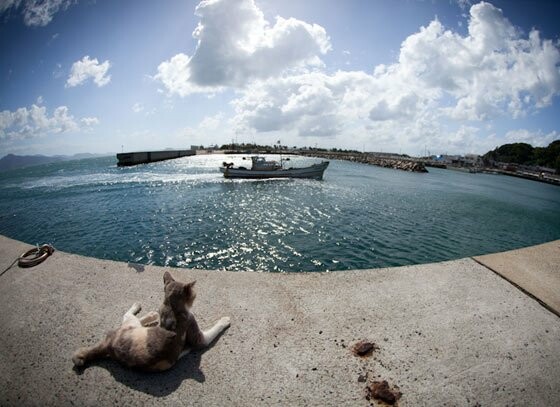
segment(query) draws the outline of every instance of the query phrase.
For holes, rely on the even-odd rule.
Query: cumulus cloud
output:
[[[474,1],[472,0],[455,0],[455,1],[459,7],[463,10],[470,8]]]
[[[86,117],[79,120],[84,127],[89,128],[93,126],[99,124],[99,119],[96,117]]]
[[[3,0],[0,4],[0,15],[12,9],[15,10],[21,9],[25,24],[29,26],[46,26],[51,22],[55,14],[60,11],[66,10],[73,2],[72,0]]]
[[[376,146],[378,142],[404,146],[415,151],[423,151],[425,144],[437,145],[450,151],[457,148],[465,148],[467,152],[484,148],[480,140],[486,137],[491,144],[497,141],[494,134],[482,134],[477,127],[463,123],[476,123],[506,116],[517,118],[549,105],[560,90],[560,54],[557,43],[541,38],[538,31],[533,30],[527,35],[515,28],[504,16],[501,10],[488,3],[482,2],[471,7],[467,35],[462,35],[447,29],[436,19],[402,42],[397,62],[392,64],[376,66],[371,73],[339,71],[331,74],[316,71],[293,75],[288,74],[250,83],[232,103],[236,113],[234,120],[240,131],[268,132],[277,131],[290,131],[302,136],[337,136],[342,140],[362,134]]]
[[[224,116],[221,112],[213,116],[208,116],[206,117],[199,123],[198,128],[201,131],[206,132],[210,131],[214,131],[220,127],[223,123]]]
[[[132,111],[135,113],[139,113],[143,111],[144,110],[144,106],[140,103],[136,102],[132,107]]]
[[[516,129],[518,130],[513,130],[506,133],[505,138],[508,142],[513,143],[518,142],[522,142],[530,144],[536,147],[545,147],[554,141],[560,140],[560,132],[554,131],[547,133],[543,133],[541,130],[533,131],[525,129]]]
[[[14,111],[7,110],[0,112],[0,140],[8,140],[32,138],[53,134],[72,132],[76,132],[99,123],[98,119],[94,117],[89,117],[83,118],[77,121],[70,113],[68,107],[64,106],[58,106],[49,117],[46,107],[33,104],[30,108],[22,107]]]
[[[435,20],[415,34],[407,38],[402,44],[398,63],[392,67],[401,78],[418,81],[424,88],[437,90],[453,98],[455,103],[444,111],[452,118],[467,120],[484,120],[507,114],[517,118],[534,109],[549,105],[560,90],[560,75],[558,69],[560,53],[554,41],[541,39],[538,31],[532,30],[526,38],[504,17],[501,10],[488,3],[482,2],[471,7],[468,34],[464,37],[445,29],[439,21]]]
[[[393,82],[403,85],[400,91],[390,84],[385,88],[390,91],[371,112],[371,120],[382,119],[398,112],[413,113],[416,107],[423,107],[423,101],[437,101],[442,113],[453,119],[477,121],[491,119],[505,115],[520,117],[535,109],[549,105],[560,90],[560,74],[558,68],[560,61],[560,53],[554,41],[541,39],[538,31],[532,30],[526,38],[504,17],[501,10],[488,3],[482,2],[471,7],[468,33],[465,37],[446,29],[437,19],[403,41],[397,63],[389,66],[378,66],[374,72],[374,80],[388,83]]]
[[[232,102],[236,113],[235,122],[240,132],[251,130],[258,132],[285,131],[294,131],[298,136],[319,137],[334,137],[350,133],[355,137],[357,128],[366,129],[370,137],[389,133],[395,137],[406,129],[410,136],[427,127],[423,123],[436,120],[436,111],[430,108],[434,103],[434,92],[421,89],[414,85],[386,79],[384,72],[378,71],[379,75],[373,75],[358,71],[339,71],[333,74],[314,72],[268,80],[254,84],[244,91],[241,96]]]
[[[329,39],[324,28],[316,24],[311,24],[292,18],[276,17],[274,24],[269,23],[253,0],[203,0],[196,8],[195,14],[201,19],[192,35],[197,41],[197,46],[192,56],[181,53],[160,64],[155,78],[161,81],[169,92],[183,96],[197,92],[216,92],[227,86],[240,88],[255,80],[273,77],[286,71],[305,67],[321,65],[320,55],[325,54],[331,47]]]
[[[111,75],[108,75],[108,71],[111,65],[108,60],[100,64],[97,58],[91,59],[86,55],[80,60],[73,63],[70,74],[66,83],[66,87],[74,87],[82,84],[91,78],[98,87],[102,87],[109,83],[111,79]]]
[[[334,136],[338,134],[345,119],[355,119],[368,113],[357,104],[355,105],[345,97],[354,97],[362,99],[356,87],[368,81],[367,74],[355,72],[350,73],[340,72],[331,76],[318,72],[314,72],[293,76],[289,76],[278,79],[272,79],[254,84],[244,92],[242,96],[232,102],[236,113],[235,119],[237,126],[243,129],[253,129],[259,132],[267,132],[281,130],[295,130],[299,136]],[[357,91],[352,95],[353,90]]]

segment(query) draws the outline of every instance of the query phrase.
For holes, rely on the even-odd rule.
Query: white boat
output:
[[[330,163],[326,161],[306,167],[298,168],[284,168],[283,162],[290,159],[281,160],[280,162],[267,160],[261,156],[251,156],[252,165],[250,169],[240,166],[235,168],[232,163],[228,163],[224,162],[220,170],[224,175],[225,178],[239,178],[256,179],[279,178],[308,178],[320,180],[323,178],[323,173]]]

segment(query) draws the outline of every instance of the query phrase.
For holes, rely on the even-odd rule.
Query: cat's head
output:
[[[174,279],[168,271],[165,271],[163,278],[164,284],[165,302],[169,304],[174,311],[188,310],[191,308],[196,296],[193,288],[196,282],[195,280],[189,283],[183,283]]]

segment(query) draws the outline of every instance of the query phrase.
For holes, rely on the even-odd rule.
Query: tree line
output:
[[[545,147],[534,147],[526,143],[518,143],[506,144],[486,153],[483,157],[484,162],[490,164],[494,162],[509,163],[531,166],[540,166],[555,169],[557,174],[560,174],[560,140],[556,140]]]

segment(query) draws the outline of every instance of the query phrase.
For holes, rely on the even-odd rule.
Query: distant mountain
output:
[[[20,168],[57,162],[64,161],[98,157],[111,155],[109,154],[100,154],[82,153],[80,154],[75,154],[70,156],[60,155],[54,156],[34,155],[22,156],[11,154],[9,154],[0,159],[0,171],[3,171]]]

